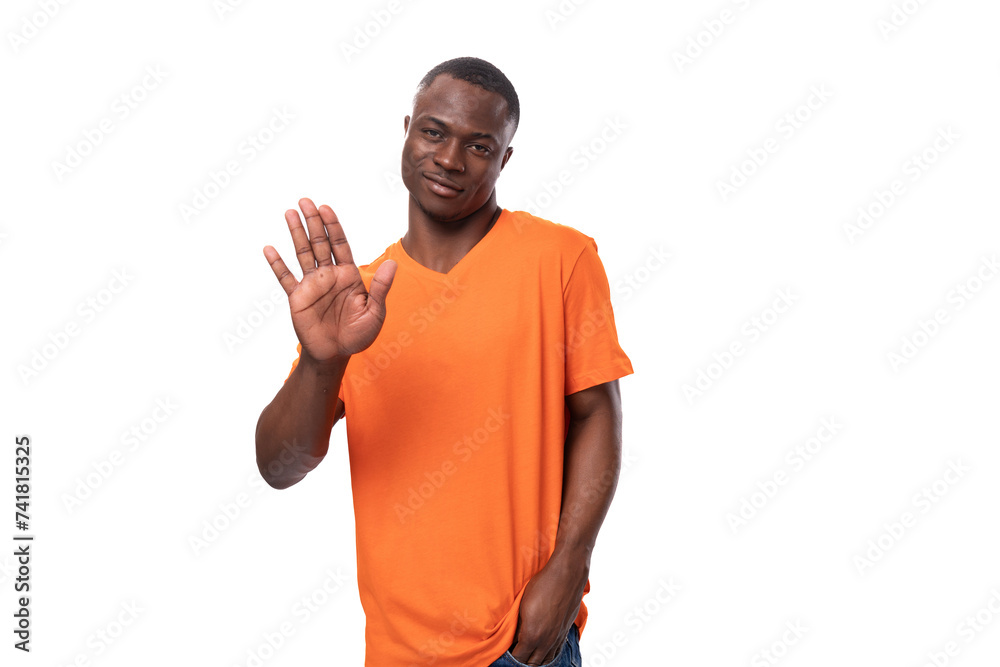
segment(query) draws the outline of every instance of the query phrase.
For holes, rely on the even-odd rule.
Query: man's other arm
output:
[[[563,497],[554,554],[564,555],[589,569],[591,553],[595,545],[599,530],[608,511],[617,486],[621,465],[622,431],[622,413],[620,391],[617,379],[568,395],[565,402],[571,415],[565,448]]]
[[[542,664],[553,659],[578,614],[583,593],[589,576],[591,557],[598,533],[610,506],[616,488],[621,466],[621,401],[617,379],[567,395],[565,399],[570,419],[565,447],[562,504],[553,553],[543,568],[529,581],[522,596],[516,633],[517,646],[510,650],[515,659],[526,664]]]

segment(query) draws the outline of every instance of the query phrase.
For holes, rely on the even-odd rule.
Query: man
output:
[[[359,591],[366,618],[366,667],[487,667],[491,665],[579,665],[578,639],[588,616],[581,597],[589,591],[590,556],[616,487],[621,459],[621,407],[617,379],[633,372],[630,361],[618,344],[608,282],[595,241],[578,230],[497,206],[495,182],[514,151],[510,144],[519,120],[519,99],[507,78],[489,62],[459,57],[436,66],[422,79],[403,127],[402,178],[410,194],[407,233],[370,264],[356,266],[340,220],[330,208],[299,200],[306,227],[294,209],[285,214],[303,276],[297,280],[271,245],[263,252],[287,295],[300,352],[283,387],[261,414],[255,435],[260,474],[274,489],[298,483],[325,456],[333,423],[345,419],[356,521]]]

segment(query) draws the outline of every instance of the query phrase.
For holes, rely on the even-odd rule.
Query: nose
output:
[[[449,139],[440,145],[434,156],[434,162],[443,169],[449,171],[456,171],[460,173],[464,172],[464,162],[462,158],[461,147],[458,141],[453,139]]]

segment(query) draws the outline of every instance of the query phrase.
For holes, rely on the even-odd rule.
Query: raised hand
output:
[[[346,358],[369,347],[377,337],[386,316],[385,300],[397,268],[395,261],[387,260],[381,264],[372,278],[370,292],[366,289],[337,216],[329,206],[323,205],[318,210],[309,198],[298,201],[308,229],[308,236],[297,211],[293,209],[286,211],[285,216],[303,274],[302,279],[297,280],[271,245],[264,247],[264,254],[279,282],[288,296],[293,326],[304,353],[320,364]]]

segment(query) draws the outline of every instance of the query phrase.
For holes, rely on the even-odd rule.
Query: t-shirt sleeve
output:
[[[289,378],[296,367],[301,357],[301,343],[299,343],[296,348],[298,356],[296,358],[293,362],[290,370],[288,375],[285,380],[286,383],[288,378]],[[342,382],[339,391],[338,396],[341,401],[344,401],[344,382]]]
[[[596,242],[588,236],[588,242],[577,259],[564,290],[564,308],[565,394],[568,395],[633,373],[631,362],[619,344],[610,297],[610,287],[604,267],[598,255]]]

